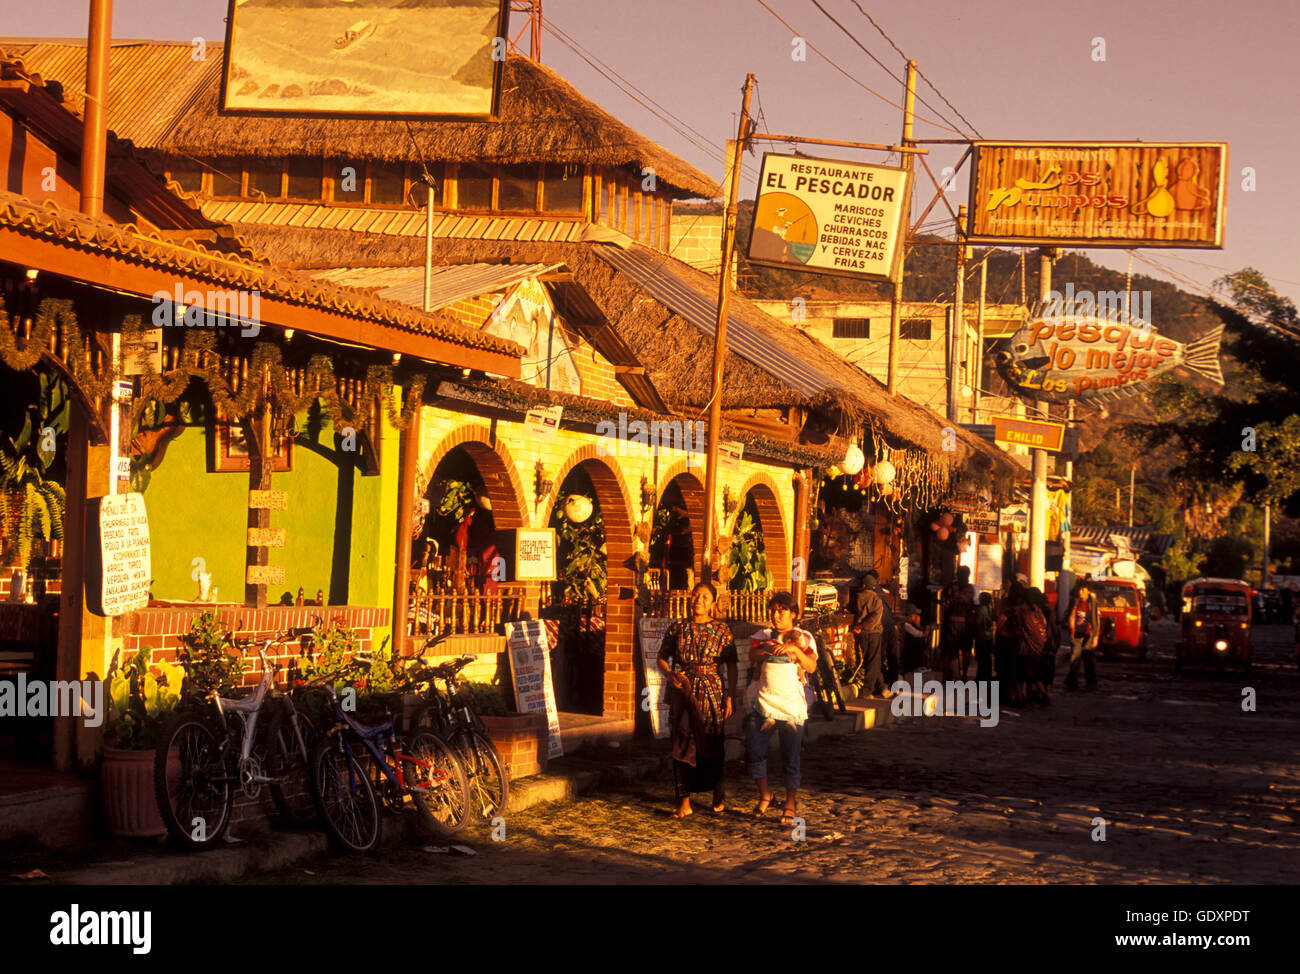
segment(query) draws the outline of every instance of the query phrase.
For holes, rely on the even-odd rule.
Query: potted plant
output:
[[[184,671],[179,665],[167,663],[150,664],[151,649],[147,647],[130,657],[120,669],[115,655],[108,674],[108,720],[101,767],[101,786],[110,833],[126,837],[151,837],[165,835],[166,829],[156,805],[154,785],[154,750],[161,727],[179,703]]]
[[[0,538],[3,542],[0,560],[7,569],[7,577],[15,567],[26,572],[36,543],[63,538],[64,489],[51,475],[51,469],[58,454],[58,439],[67,434],[69,405],[66,385],[59,378],[41,374],[37,398],[22,417],[22,427],[14,435],[0,429]]]

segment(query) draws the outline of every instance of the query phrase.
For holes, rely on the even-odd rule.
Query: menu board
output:
[[[516,532],[516,557],[514,577],[516,581],[535,580],[551,581],[557,579],[556,556],[556,532],[553,528],[535,529],[521,529]]]
[[[523,713],[545,713],[547,722],[548,748],[548,759],[559,758],[563,752],[545,628],[541,620],[527,620],[522,622],[506,624],[510,663],[517,707]]]
[[[126,493],[89,499],[87,550],[86,597],[89,610],[96,615],[117,616],[147,606],[151,581],[151,552],[148,520],[143,495],[138,493]]]
[[[644,668],[650,717],[653,733],[656,738],[666,738],[669,733],[669,720],[668,683],[657,663],[664,635],[674,620],[660,617],[642,617],[639,621],[639,643]]]

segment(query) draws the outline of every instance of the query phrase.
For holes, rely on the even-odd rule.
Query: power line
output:
[[[812,50],[832,67],[861,88],[899,111],[905,111],[904,106],[875,90],[842,67],[833,59],[807,40],[804,34],[795,28],[763,0],[755,0],[794,36],[803,38],[808,48]],[[965,138],[965,133],[946,124],[920,115],[915,115],[916,118],[929,124]]]

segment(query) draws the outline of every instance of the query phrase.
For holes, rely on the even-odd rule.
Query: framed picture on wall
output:
[[[214,427],[210,467],[213,472],[248,472],[250,468],[250,456],[241,424],[229,422],[219,414]],[[292,470],[293,431],[273,437],[273,472],[286,472]]]

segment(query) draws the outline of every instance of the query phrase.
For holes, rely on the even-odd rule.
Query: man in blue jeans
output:
[[[768,785],[766,757],[771,735],[775,729],[779,736],[786,796],[781,819],[782,826],[792,824],[797,811],[797,792],[800,785],[800,754],[804,731],[803,722],[779,721],[763,721],[751,712],[746,719],[746,742],[749,772],[755,780],[760,799],[754,813],[759,818],[766,812],[774,796]],[[769,601],[770,628],[753,634],[750,650],[751,680],[758,680],[761,688],[766,685],[764,669],[770,665],[762,661],[763,656],[781,655],[797,665],[800,680],[806,684],[806,674],[816,671],[817,653],[814,639],[808,631],[794,628],[796,602],[790,593],[778,592]]]

